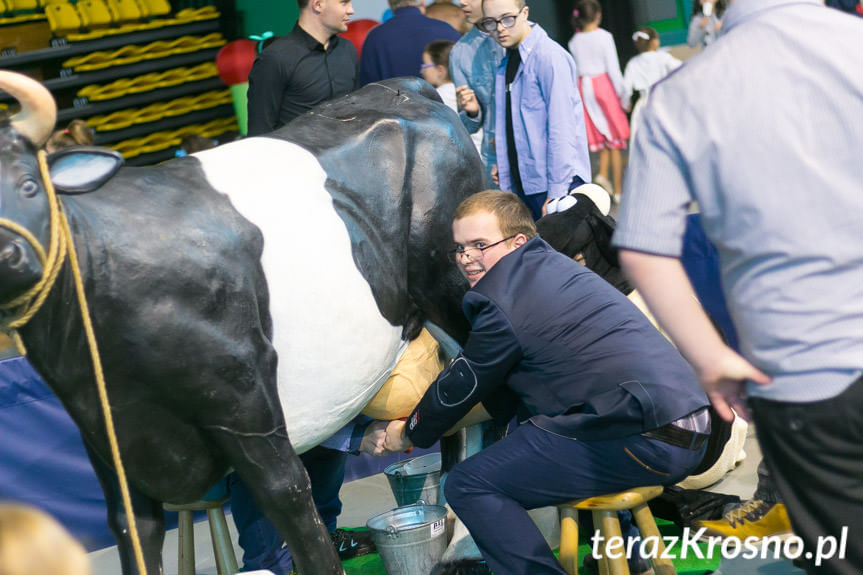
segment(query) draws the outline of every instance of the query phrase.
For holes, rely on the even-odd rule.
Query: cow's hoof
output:
[[[491,571],[484,560],[474,559],[461,559],[454,561],[449,561],[438,563],[431,572],[430,575],[491,575]]]

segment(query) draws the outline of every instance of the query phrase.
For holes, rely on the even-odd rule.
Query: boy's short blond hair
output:
[[[537,235],[537,230],[529,209],[515,194],[496,190],[487,190],[475,194],[463,200],[454,213],[453,220],[458,220],[477,213],[484,212],[493,214],[497,217],[502,234],[507,237],[524,234],[529,240]]]
[[[92,575],[90,561],[82,545],[75,540],[60,523],[45,513],[29,506],[3,501],[0,505],[0,573],[6,575]]]

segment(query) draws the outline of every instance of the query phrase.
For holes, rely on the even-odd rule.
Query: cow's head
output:
[[[9,303],[37,283],[43,272],[43,264],[38,251],[34,246],[38,244],[45,253],[49,251],[50,217],[49,198],[46,194],[37,152],[51,134],[56,118],[56,105],[49,91],[37,82],[23,75],[0,71],[0,90],[4,90],[17,99],[21,105],[21,112],[8,120],[0,121],[0,304]],[[56,192],[66,194],[84,193],[97,189],[115,174],[123,162],[122,156],[113,150],[89,147],[73,147],[54,153],[48,159],[51,181]]]
[[[21,104],[21,111],[10,119],[0,121],[0,221],[0,303],[6,303],[25,292],[41,279],[43,267],[36,250],[19,228],[26,229],[47,251],[49,223],[49,208],[37,159],[37,150],[49,137],[56,121],[56,105],[49,91],[39,83],[23,75],[0,70],[0,88],[15,98]]]

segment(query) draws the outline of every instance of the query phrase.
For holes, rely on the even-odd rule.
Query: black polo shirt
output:
[[[256,58],[249,77],[248,104],[248,135],[253,136],[268,133],[284,125],[293,119],[325,101],[345,95],[354,90],[358,84],[358,55],[352,44],[345,39],[337,36],[332,37],[325,51],[323,45],[310,35],[297,24],[290,34],[275,41]]]

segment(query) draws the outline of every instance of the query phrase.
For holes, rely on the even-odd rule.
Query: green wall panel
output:
[[[278,36],[284,35],[290,32],[299,16],[296,0],[235,0],[236,9],[241,17],[242,27],[239,31],[243,36],[262,33],[266,31],[272,31]]]
[[[638,25],[649,25],[659,32],[662,45],[669,45],[685,43],[688,29],[689,15],[691,8],[691,0],[631,0],[635,20]]]

